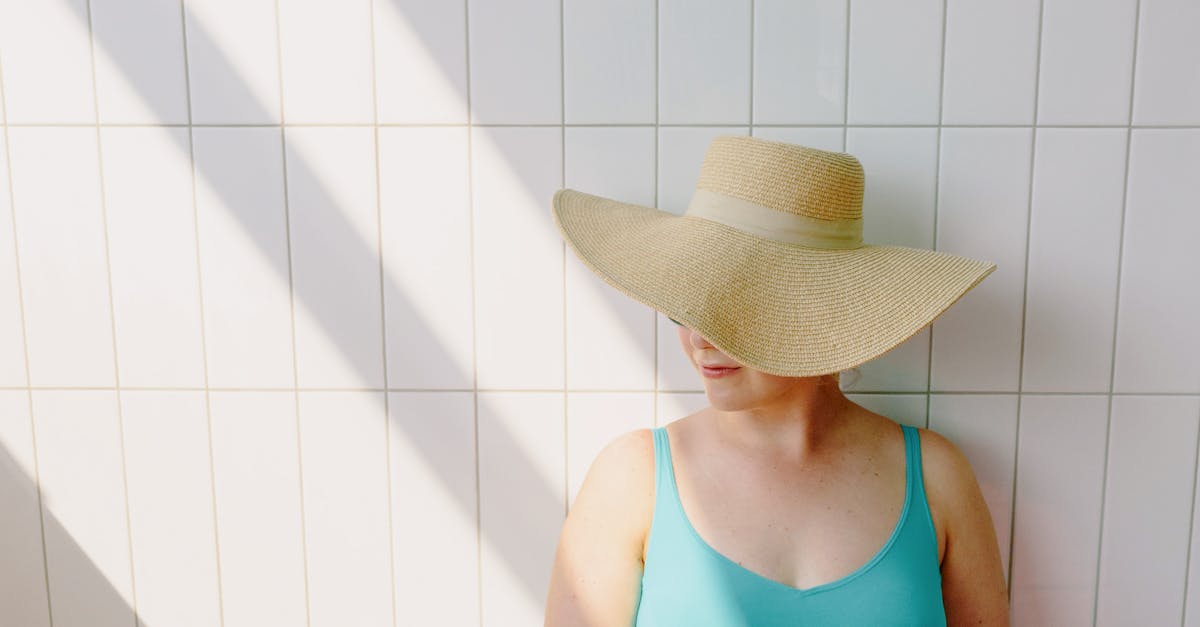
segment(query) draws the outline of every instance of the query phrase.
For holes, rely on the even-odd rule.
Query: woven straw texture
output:
[[[815,376],[844,370],[878,357],[916,334],[997,268],[993,263],[943,252],[899,246],[866,244],[856,249],[820,249],[761,239],[715,221],[622,202],[571,189],[559,189],[552,198],[552,216],[562,236],[582,262],[612,287],[699,332],[716,347],[739,363],[778,376]],[[754,181],[770,191],[771,181],[721,176],[724,167],[707,168],[703,184],[768,206],[796,208],[795,193],[755,192],[745,184],[736,189],[721,181]],[[850,206],[839,204],[836,198],[820,198],[801,210],[807,213],[825,207],[834,218],[855,218],[861,211],[861,182],[858,191],[849,190]]]
[[[852,220],[862,217],[861,207],[864,187],[864,174],[860,162],[852,155],[747,136],[723,135],[713,139],[703,162],[696,187],[739,198],[780,211],[828,220]]]

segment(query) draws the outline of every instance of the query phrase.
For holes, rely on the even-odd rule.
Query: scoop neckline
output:
[[[668,478],[674,497],[674,506],[690,536],[707,552],[738,572],[792,595],[805,596],[836,588],[849,583],[870,571],[874,566],[884,559],[898,539],[907,517],[913,496],[912,464],[908,431],[903,424],[896,423],[901,427],[905,445],[905,474],[906,482],[904,502],[897,521],[889,537],[880,549],[866,562],[850,573],[835,580],[806,588],[798,588],[770,578],[746,567],[712,547],[693,526],[683,507],[675,479],[673,457],[670,450],[670,440],[666,426],[661,427],[663,442],[667,449],[667,464]]]

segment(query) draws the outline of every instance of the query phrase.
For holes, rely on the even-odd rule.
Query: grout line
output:
[[[1023,406],[1023,371],[1027,305],[1028,279],[1032,222],[1033,191],[1036,168],[1037,125],[1040,93],[1040,63],[1044,29],[1043,25],[1044,1],[1039,4],[1038,29],[1038,43],[1035,60],[1033,112],[1033,124],[1031,128],[1029,177],[1027,199],[1025,258],[1022,299],[1022,312],[1018,364],[1017,405],[1016,424],[1014,438],[1014,462],[1010,501],[1012,505],[1010,517],[1009,566],[1006,585],[1009,605],[1011,609],[1013,593],[1012,589],[1017,528],[1016,524],[1017,496],[1019,464],[1020,422]]]
[[[760,123],[755,125],[761,128],[780,128],[785,129],[808,128],[879,128],[884,129],[907,128],[1029,128],[1096,129],[1128,129],[1198,130],[1200,125],[1174,124],[1031,124],[1008,123],[952,124],[855,124],[833,123],[826,124],[798,122],[794,123]],[[573,127],[625,128],[637,127],[706,128],[725,128],[744,125],[733,123],[501,123],[485,123],[427,122],[405,123],[392,122],[378,124],[379,127],[425,128],[439,127],[504,128],[544,127],[548,128]],[[170,128],[174,127],[217,128],[339,127],[375,127],[375,124],[348,122],[258,123],[200,123],[196,124],[174,123],[153,124],[112,122],[99,124],[60,122],[47,123],[12,123],[7,126],[17,128],[130,127]],[[848,107],[844,102],[844,119]]]
[[[48,625],[53,627],[53,618],[45,529],[45,502],[40,475],[40,466],[36,436],[36,423],[34,416],[33,388],[31,382],[31,373],[29,355],[29,348],[20,258],[20,246],[16,216],[17,209],[13,181],[11,144],[8,131],[7,108],[4,86],[3,60],[0,56],[0,123],[3,129],[5,157],[5,176],[7,176],[11,227],[13,246],[13,258],[17,292],[17,301],[23,347],[23,355],[26,384],[26,398],[29,421],[31,450],[32,454],[34,491],[37,499],[39,528]]]
[[[1107,489],[1107,479],[1109,472],[1109,455],[1111,447],[1112,415],[1115,381],[1116,350],[1119,327],[1121,277],[1123,273],[1123,252],[1125,236],[1125,217],[1127,212],[1129,189],[1129,171],[1132,137],[1131,125],[1126,127],[1126,143],[1123,182],[1121,221],[1118,242],[1118,258],[1113,327],[1110,357],[1110,369],[1107,400],[1105,446],[1102,479],[1096,554],[1097,554],[1093,594],[1092,622],[1094,626],[1098,618],[1100,575],[1102,564],[1104,537],[1103,535]],[[1140,28],[1140,0],[1135,4],[1135,21],[1133,27],[1134,40],[1130,82],[1128,120],[1132,123],[1133,113],[1133,101],[1137,62],[1138,32]]]
[[[935,153],[932,244],[933,249],[937,250],[937,241],[941,187],[940,183],[942,148],[942,124],[944,120],[945,72],[946,42],[946,27],[948,19],[948,2],[943,0],[942,7],[941,48],[939,74],[939,89],[936,137],[935,142]],[[933,341],[936,321],[929,324],[927,338],[927,362],[925,400],[926,409],[925,420],[925,428],[930,429],[932,406],[932,364],[934,356]]]
[[[653,207],[659,207],[659,174],[660,142],[659,138],[661,131],[660,122],[660,102],[659,95],[660,87],[659,72],[661,60],[660,55],[660,33],[659,29],[660,15],[660,5],[659,0],[654,1],[654,37],[655,49],[654,72],[654,104],[655,120],[653,126]],[[652,374],[653,382],[653,399],[652,416],[654,429],[659,427],[659,411],[660,397],[659,382],[661,365],[660,361],[658,329],[659,325],[659,315],[656,310],[652,315],[652,339],[654,354],[654,366]]]
[[[1188,541],[1184,554],[1187,560],[1185,566],[1183,583],[1182,588],[1185,592],[1183,596],[1183,603],[1181,615],[1181,627],[1187,623],[1186,617],[1188,608],[1187,601],[1189,595],[1187,595],[1189,575],[1191,568],[1192,542],[1195,525],[1195,516],[1197,473],[1200,469],[1200,429],[1198,429],[1194,452],[1194,461],[1192,489],[1192,501],[1189,510],[1189,527],[1187,535]]]
[[[111,256],[108,229],[106,190],[104,178],[104,170],[95,59],[94,27],[91,6],[91,0],[87,0],[85,4],[89,44],[89,59],[94,110],[97,166],[102,224],[102,233],[104,237],[105,266],[109,304],[111,342],[112,342],[118,432],[120,443],[121,471],[125,502],[124,506],[127,537],[127,553],[129,561],[131,600],[130,604],[136,625],[141,623],[137,603],[137,586],[134,557],[132,524],[129,503],[128,477],[123,415],[123,409],[115,318],[115,307],[112,286]]]
[[[851,126],[848,120],[848,107],[850,60],[851,18],[852,14],[851,5],[851,0],[846,0],[845,7],[844,63],[843,80],[843,119],[841,124],[819,125],[809,125],[813,127],[842,127],[842,152],[848,151],[848,130]]]
[[[567,364],[567,326],[566,269],[566,241],[560,240],[560,249],[563,326],[562,331],[563,349],[563,385],[561,390],[563,413],[563,497],[564,517],[568,515],[570,510],[569,463],[569,441],[568,434],[570,423],[569,418]],[[562,187],[566,187],[566,139],[565,76],[565,0],[560,0],[558,5],[560,16],[559,58],[560,72],[560,182]]]
[[[476,592],[479,627],[483,627],[482,525],[481,506],[481,484],[479,436],[480,432],[479,410],[478,359],[477,343],[478,323],[476,289],[474,225],[473,150],[474,127],[472,105],[470,40],[470,0],[463,0],[464,12],[464,46],[466,127],[466,174],[469,244],[468,249],[469,259],[472,330],[471,336],[472,344],[472,379],[471,390],[473,406],[475,497]]]
[[[1010,608],[1012,601],[1013,563],[1017,535],[1016,516],[1018,500],[1019,450],[1022,409],[1023,369],[1025,357],[1026,332],[1027,328],[1029,268],[1031,253],[1031,239],[1033,211],[1033,190],[1035,185],[1038,136],[1037,125],[1040,90],[1040,61],[1043,37],[1043,23],[1044,1],[1039,4],[1038,43],[1035,65],[1033,111],[1034,123],[1031,129],[1026,208],[1026,224],[1024,265],[1023,270],[1020,333],[1018,348],[1018,359],[1017,408],[1015,421],[1013,467],[1010,502],[1010,534],[1008,552],[1008,571],[1006,575],[1006,586]]]
[[[179,0],[184,68],[184,81],[188,126],[187,130],[194,242],[200,324],[200,333],[204,382],[203,396],[208,440],[209,482],[212,511],[213,536],[215,553],[216,579],[219,625],[224,626],[223,581],[217,510],[215,467],[210,389],[209,366],[207,359],[207,345],[205,307],[199,232],[196,174],[196,157],[194,139],[192,98],[190,88],[191,75],[188,48],[187,12],[183,0]]]
[[[289,295],[290,327],[293,373],[294,426],[297,438],[297,465],[299,488],[299,496],[305,607],[306,614],[305,625],[310,625],[311,621],[310,584],[309,579],[306,513],[305,507],[300,410],[300,388],[298,382],[298,358],[296,346],[295,295],[290,218],[290,198],[288,186],[287,131],[282,64],[282,58],[280,0],[275,0],[277,69],[279,85],[280,124],[271,126],[278,126],[281,152],[283,204],[284,211]]]
[[[750,0],[749,41],[749,122],[748,126],[749,132],[752,136],[755,127],[754,120],[754,88],[755,66],[754,62],[756,9],[754,0]]]
[[[386,294],[386,268],[384,261],[379,130],[378,94],[377,81],[378,75],[376,41],[375,0],[368,0],[371,60],[371,76],[375,180],[377,245],[379,281],[382,372],[384,386],[383,399],[383,410],[387,515],[391,620],[393,627],[395,627],[397,614],[395,564],[396,560],[393,491],[392,480],[391,423],[390,396],[387,391],[389,378],[388,374]]]
[[[843,120],[841,124],[832,124],[823,126],[841,127],[842,133],[842,142],[841,151],[846,152],[847,133],[846,116],[847,116],[849,55],[849,37],[850,9],[849,0],[846,0],[845,25],[843,48],[844,55],[843,88]],[[846,390],[846,385],[841,376],[844,372],[838,372],[838,388],[844,395],[847,391],[854,394],[854,390]],[[861,380],[862,375],[860,367],[854,367],[857,371],[856,379],[853,385],[857,385]],[[769,125],[759,125],[764,127]]]

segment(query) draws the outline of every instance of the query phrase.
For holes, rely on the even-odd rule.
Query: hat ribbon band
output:
[[[832,249],[851,249],[863,246],[862,235],[863,219],[834,221],[824,220],[777,210],[740,198],[719,193],[704,188],[697,188],[684,215],[712,220],[754,235],[778,241],[812,247]]]

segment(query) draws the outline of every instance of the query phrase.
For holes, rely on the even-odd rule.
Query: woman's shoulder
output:
[[[931,429],[915,427],[919,435],[922,461],[922,471],[925,478],[928,490],[940,491],[943,495],[950,496],[966,487],[977,484],[972,465],[962,449],[943,434]]]
[[[942,434],[934,430],[918,427],[925,492],[939,537],[939,562],[943,556],[946,543],[950,541],[953,533],[960,530],[960,521],[968,518],[970,513],[967,508],[976,506],[980,488],[971,463],[959,446]]]
[[[654,467],[655,441],[652,428],[636,428],[619,434],[611,438],[601,449],[593,459],[588,472],[618,484],[623,488],[653,488],[652,480]]]
[[[971,464],[962,450],[949,439],[935,431],[920,429],[926,490],[936,521],[945,528],[945,540],[939,548],[939,561],[942,578],[943,597],[948,615],[965,624],[1009,624],[1007,583],[993,519]]]
[[[618,623],[626,620],[636,612],[638,582],[643,570],[643,547],[642,528],[647,489],[652,489],[653,441],[650,429],[637,429],[612,437],[592,460],[581,485],[567,513],[557,545],[546,602],[546,624]]]
[[[605,505],[600,511],[607,511],[610,520],[595,521],[599,524],[618,526],[624,529],[624,537],[634,538],[642,548],[642,558],[652,518],[655,485],[655,444],[652,428],[639,428],[623,432],[610,439],[593,459],[580,492],[587,489],[591,498],[604,501]]]

